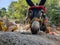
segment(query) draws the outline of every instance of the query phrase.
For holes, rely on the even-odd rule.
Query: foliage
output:
[[[60,2],[59,0],[47,0],[46,4],[45,5],[47,9],[46,15],[49,17],[50,23],[58,24],[58,26],[60,22],[59,18],[60,20],[60,12],[59,14],[60,10],[60,7],[58,2]]]

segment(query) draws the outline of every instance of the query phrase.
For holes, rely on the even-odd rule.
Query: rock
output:
[[[0,45],[60,45],[60,36],[56,36],[48,34],[41,34],[43,35],[39,34],[41,35],[35,35],[29,34],[31,35],[27,34],[29,35],[25,34],[21,34],[20,32],[1,32],[0,35]]]

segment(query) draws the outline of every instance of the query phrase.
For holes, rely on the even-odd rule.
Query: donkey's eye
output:
[[[31,9],[28,14],[31,16],[32,14],[33,16],[33,11]]]
[[[40,11],[39,10],[39,15],[42,16],[42,12]]]
[[[41,14],[41,11],[39,11],[39,14]]]

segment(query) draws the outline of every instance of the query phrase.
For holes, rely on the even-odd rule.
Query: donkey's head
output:
[[[31,19],[36,18],[40,18],[40,16],[42,16],[46,11],[45,7],[41,5],[42,6],[33,6],[29,8],[28,15]]]
[[[28,14],[31,19],[35,18],[33,17],[39,18],[42,14],[46,12],[46,7],[45,9],[44,5],[46,1],[47,0],[41,0],[39,4],[37,5],[39,6],[35,6],[31,0],[26,0],[30,7],[28,12],[30,12]],[[42,12],[42,10],[43,10],[43,11]]]

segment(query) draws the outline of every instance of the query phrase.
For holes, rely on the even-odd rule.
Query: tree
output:
[[[0,8],[0,16],[3,17],[5,16],[7,12],[6,13],[6,8],[2,8],[1,10]]]

